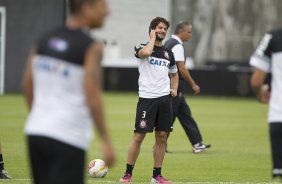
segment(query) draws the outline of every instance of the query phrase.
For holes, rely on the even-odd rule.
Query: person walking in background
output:
[[[173,98],[173,123],[177,116],[184,130],[192,145],[193,149],[192,149],[194,153],[199,153],[211,147],[211,144],[202,144],[202,137],[199,129],[197,124],[192,115],[190,108],[185,99],[184,92],[185,86],[187,82],[190,85],[196,96],[200,93],[200,87],[196,83],[191,76],[189,72],[185,67],[186,57],[184,50],[183,42],[188,41],[192,36],[192,26],[189,22],[181,21],[176,25],[174,33],[170,39],[165,42],[164,46],[169,49],[173,52],[178,70],[179,78],[178,94],[176,98]]]
[[[0,142],[0,179],[11,179],[11,178],[6,170],[5,171],[4,165],[4,161],[2,151],[2,147]]]
[[[135,47],[135,57],[137,58],[139,73],[139,100],[137,105],[135,126],[133,138],[129,146],[128,151],[126,170],[124,175],[120,180],[120,182],[130,182],[132,177],[132,173],[135,163],[140,152],[141,145],[147,133],[155,131],[155,144],[153,152],[154,163],[153,174],[151,181],[153,183],[164,183],[168,184],[172,183],[164,178],[161,174],[161,170],[164,157],[167,137],[168,132],[172,131],[172,119],[171,96],[174,97],[177,95],[178,79],[177,69],[173,55],[171,51],[167,49],[161,44],[166,35],[169,27],[169,22],[165,19],[161,17],[156,17],[151,22],[149,28],[149,35],[150,39],[148,43],[139,45]]]
[[[102,142],[104,159],[108,166],[112,166],[115,160],[115,156],[104,118],[101,83],[100,77],[101,73],[100,63],[102,58],[103,46],[101,42],[91,38],[89,32],[91,28],[98,28],[102,26],[109,11],[106,0],[69,0],[70,10],[71,15],[65,26],[59,27],[41,37],[32,51],[24,73],[23,86],[24,95],[30,112],[25,127],[25,132],[27,136],[28,149],[34,183],[39,184],[84,184],[85,153],[89,146],[90,140],[92,136],[92,122],[94,121]]]
[[[272,177],[280,177],[282,180],[282,100],[281,96],[282,92],[282,29],[279,30],[267,33],[263,38],[261,42],[252,56],[250,60],[250,64],[254,69],[251,79],[250,83],[253,90],[259,101],[263,103],[269,103],[268,119],[269,125],[270,138],[272,155],[272,161],[273,165],[272,170]],[[266,77],[268,73],[272,73],[271,82],[271,92],[270,87],[266,84],[264,84]]]

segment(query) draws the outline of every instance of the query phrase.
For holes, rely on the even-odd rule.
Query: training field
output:
[[[187,96],[188,103],[190,104],[194,117],[197,121],[204,139],[204,143],[208,143],[212,144],[212,148],[208,151],[196,155],[192,153],[191,146],[182,129],[178,121],[175,123],[174,130],[169,139],[169,150],[173,152],[166,155],[163,166],[162,173],[165,177],[177,183],[270,183],[278,182],[278,180],[272,180],[270,172],[271,168],[270,149],[268,134],[268,127],[266,122],[267,110],[267,105],[259,104],[254,98],[201,97]],[[5,165],[13,179],[9,181],[0,181],[0,183],[15,184],[27,184],[32,183],[29,172],[23,128],[27,112],[23,97],[20,95],[6,95],[0,97],[0,139],[2,143]],[[133,93],[105,93],[105,102],[107,119],[118,158],[114,167],[110,169],[108,175],[103,179],[95,179],[89,178],[86,172],[88,184],[95,183],[116,183],[124,173],[127,153],[127,148],[133,134],[133,130],[137,98],[137,94]],[[140,154],[134,169],[133,178],[133,183],[149,183],[152,173],[152,147],[154,143],[154,138],[153,134],[148,134],[143,143]],[[101,158],[99,140],[96,135],[87,157],[87,162],[95,158]]]

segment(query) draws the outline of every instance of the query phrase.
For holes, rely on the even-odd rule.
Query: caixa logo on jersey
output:
[[[166,60],[158,58],[150,58],[149,63],[153,65],[162,66],[169,67],[170,63],[168,60]]]
[[[70,74],[70,70],[69,67],[68,67],[64,64],[60,62],[54,61],[49,57],[50,58],[41,57],[37,57],[35,64],[35,69],[38,71],[46,72],[47,73],[51,73],[49,74],[59,76],[67,79]]]

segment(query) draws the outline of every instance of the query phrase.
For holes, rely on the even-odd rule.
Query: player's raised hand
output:
[[[156,37],[156,30],[151,29],[150,33],[149,37],[150,35],[150,39],[155,39]]]

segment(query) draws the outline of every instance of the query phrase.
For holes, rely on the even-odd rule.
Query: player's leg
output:
[[[47,137],[33,136],[28,136],[29,156],[31,160],[32,172],[35,184],[46,184],[53,183],[51,184],[72,183],[83,183],[84,169],[84,151],[82,150]]]
[[[167,137],[167,132],[161,131],[156,131],[155,134],[155,145],[153,153],[154,157],[154,167],[157,168],[161,168],[163,161],[165,153]]]
[[[176,118],[178,114],[179,108],[180,100],[179,96],[175,96],[177,97],[173,97],[172,100],[172,113],[173,111],[172,123],[174,124]],[[168,132],[167,137],[166,153],[172,153],[172,152],[168,150],[168,139],[171,132]]]
[[[178,118],[184,130],[192,145],[202,142],[202,137],[200,131],[196,122],[192,116],[192,114],[190,108],[186,102],[185,97],[181,95],[180,99],[178,115]]]
[[[281,177],[282,179],[282,122],[278,122],[280,123],[271,123],[269,124],[270,128],[270,135],[272,155],[273,171],[272,170],[273,177]]]
[[[51,163],[48,156],[48,152],[43,151],[42,148],[49,145],[50,144],[46,145],[47,140],[45,140],[45,138],[37,136],[28,136],[27,138],[28,150],[28,154],[30,162],[31,168],[32,177],[34,181],[34,184],[47,184],[48,180],[49,168],[51,164]]]
[[[193,151],[194,153],[198,153],[208,149],[212,145],[208,144],[202,144],[202,137],[200,131],[196,122],[192,116],[192,114],[189,106],[186,101],[184,96],[179,97],[181,98],[179,107],[178,116],[180,122],[183,128],[193,147]]]
[[[84,182],[85,160],[85,150],[57,141],[54,141],[53,146],[52,148],[56,151],[51,152],[52,158],[52,167],[50,168],[49,179],[49,183],[55,184],[70,183],[79,183],[83,184]]]
[[[138,105],[137,103],[136,116],[134,134],[128,149],[128,151],[126,169],[124,176],[118,181],[123,182],[130,182],[132,177],[132,173],[134,166],[135,163],[140,152],[141,145],[145,137],[147,132],[152,132],[154,128],[154,124],[156,113],[157,108],[155,104],[155,100],[151,99],[149,99],[139,98]]]
[[[130,144],[129,145],[128,149],[127,164],[134,166],[135,163],[140,152],[141,145],[146,135],[146,133],[137,133],[139,132],[135,133],[134,134]],[[126,173],[128,173],[132,175],[132,169],[131,172],[127,171],[129,170],[127,169]]]
[[[153,176],[151,180],[152,183],[164,183],[168,184],[172,183],[164,178],[161,173],[162,166],[165,154],[167,140],[167,136],[168,132],[172,131],[172,104],[171,100],[172,100],[170,96],[163,96],[165,97],[161,97],[157,100],[159,100],[158,110],[157,117],[155,125],[155,138],[154,157],[154,161]]]

